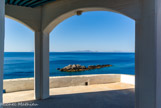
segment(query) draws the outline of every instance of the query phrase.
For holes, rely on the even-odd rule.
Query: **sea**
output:
[[[96,52],[51,52],[50,55],[50,76],[63,76],[82,75],[102,74],[124,74],[135,75],[135,53],[116,53]],[[34,77],[34,53],[32,52],[5,52],[4,56],[4,79],[10,79],[25,78],[29,78]],[[110,64],[113,66],[111,67],[106,67],[104,68],[91,70],[79,72],[61,72],[56,68],[62,68],[70,64],[78,64],[86,66],[93,65],[97,65]]]

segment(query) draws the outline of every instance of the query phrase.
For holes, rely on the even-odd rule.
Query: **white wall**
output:
[[[68,87],[71,86],[84,86],[87,81],[89,85],[100,84],[104,84],[120,82],[130,84],[135,85],[135,76],[133,75],[129,75],[113,74],[103,74],[99,75],[88,75],[72,76],[68,76],[54,77],[50,77],[50,88]],[[4,80],[4,88],[6,91],[7,92],[24,91],[25,90],[33,90],[34,88],[34,79],[32,78],[24,78],[20,79],[16,79]]]
[[[121,79],[120,82],[130,84],[135,85],[135,76],[133,75],[121,75]]]
[[[111,74],[109,75],[86,75],[76,76],[72,76],[50,77],[50,88],[69,87],[67,86],[78,86],[85,85],[85,82],[88,82],[89,85],[98,84],[104,84],[111,83],[120,82],[120,75],[117,75]],[[6,91],[7,92],[11,92],[27,90],[33,90],[34,88],[34,79],[32,78],[25,78],[21,79],[16,79],[4,80],[4,88]]]

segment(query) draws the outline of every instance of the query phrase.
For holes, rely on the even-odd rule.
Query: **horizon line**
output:
[[[90,51],[92,52],[84,51],[51,51],[48,53],[52,52],[51,53],[57,52],[62,53],[64,52],[65,54],[65,52],[70,53],[76,53],[74,52],[79,53],[136,53],[134,52],[118,52],[120,51],[116,52],[112,52],[108,51],[110,52],[102,51]],[[11,51],[6,51],[3,53],[10,52],[14,52],[12,53],[16,52],[19,53],[17,52],[21,53],[24,52],[25,53],[24,51],[13,51],[15,52]],[[34,51],[30,51],[31,52],[35,53],[34,52]],[[26,52],[30,52],[28,51],[25,52],[28,53]]]

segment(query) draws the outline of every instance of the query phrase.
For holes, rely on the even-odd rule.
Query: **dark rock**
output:
[[[86,67],[85,66],[81,66],[81,69],[86,69]]]
[[[98,69],[106,67],[110,67],[113,66],[109,64],[105,65],[91,65],[87,67],[79,65],[78,63],[77,65],[75,64],[71,65],[69,65],[61,69],[59,67],[58,69],[63,72],[76,72],[89,70],[96,69]]]

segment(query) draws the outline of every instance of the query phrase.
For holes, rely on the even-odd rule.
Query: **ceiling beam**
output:
[[[9,3],[9,4],[13,4],[14,0],[10,0]]]
[[[14,5],[23,6],[35,8],[34,7],[40,6],[49,2],[55,1],[57,0],[5,0],[6,5],[7,4]]]
[[[26,3],[32,0],[24,0],[20,3],[18,4],[21,6],[22,6]]]
[[[55,1],[57,0],[46,0],[48,1],[44,0],[42,0],[39,2],[31,5],[32,8],[43,5],[44,4],[50,2]]]
[[[29,7],[30,5],[37,2],[39,0],[33,0],[29,2],[24,5],[25,6]]]
[[[14,5],[18,5],[21,1],[22,0],[16,0],[14,3]]]

